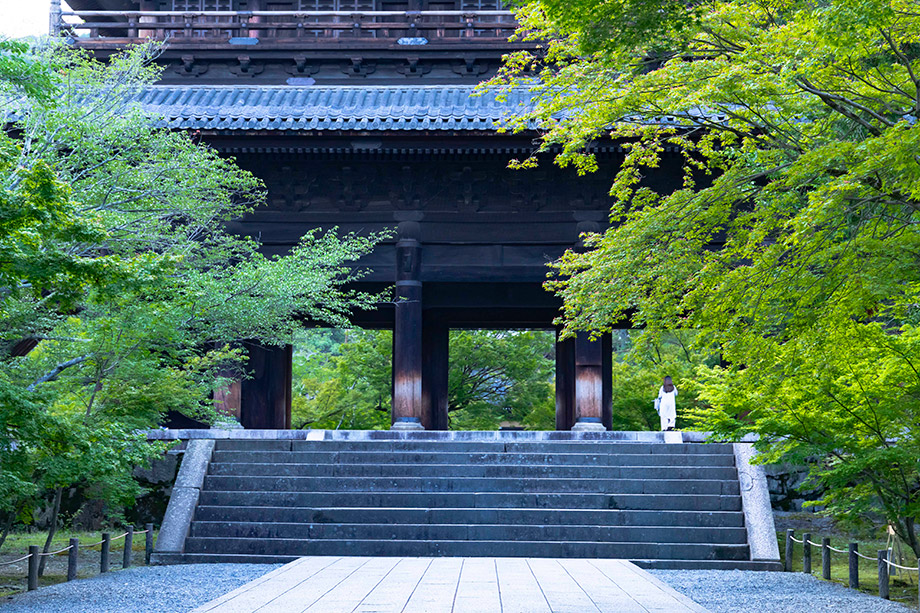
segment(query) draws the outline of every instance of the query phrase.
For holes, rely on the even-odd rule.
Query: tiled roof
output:
[[[177,129],[226,130],[491,130],[512,112],[519,112],[530,99],[530,94],[523,90],[508,93],[505,101],[499,103],[494,92],[475,97],[473,86],[194,86],[152,86],[140,95],[140,105],[164,119],[166,127]]]

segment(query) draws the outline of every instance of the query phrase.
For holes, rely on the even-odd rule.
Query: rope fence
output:
[[[30,558],[32,554],[28,554],[20,558],[15,559],[11,561],[0,563],[0,566],[5,566],[14,564]]]
[[[907,567],[903,566],[890,561],[891,560],[886,560],[888,566],[897,568],[902,570],[909,571],[917,571],[918,569],[919,568]]]
[[[71,538],[68,546],[55,551],[47,552],[40,552],[40,547],[36,545],[30,545],[28,554],[16,559],[0,563],[0,566],[7,566],[28,560],[27,581],[27,589],[31,591],[37,589],[41,558],[68,553],[67,582],[76,579],[79,565],[79,551],[81,546],[78,538]],[[85,549],[100,546],[100,573],[105,573],[109,571],[110,563],[110,549],[112,541],[125,540],[123,551],[122,568],[129,568],[132,564],[133,540],[134,536],[145,535],[145,564],[149,565],[153,548],[153,524],[148,523],[143,531],[137,531],[129,527],[127,531],[113,538],[109,533],[102,533],[102,541],[82,545]]]
[[[920,565],[913,567],[904,566],[891,561],[891,549],[878,550],[876,557],[866,555],[858,551],[858,543],[850,542],[846,550],[832,547],[828,537],[823,537],[820,544],[812,541],[810,533],[804,533],[802,539],[795,538],[793,529],[787,529],[785,545],[785,561],[784,570],[790,573],[793,569],[796,543],[802,544],[802,569],[804,573],[812,574],[812,547],[821,547],[822,579],[831,580],[831,552],[848,555],[848,584],[851,589],[859,589],[859,559],[863,559],[876,562],[878,570],[878,584],[879,596],[885,599],[890,599],[890,582],[891,568],[918,573],[918,604],[920,604]]]

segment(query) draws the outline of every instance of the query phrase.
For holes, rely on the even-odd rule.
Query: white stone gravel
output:
[[[0,601],[0,612],[5,613],[184,613],[239,587],[281,566],[280,564],[193,564],[185,565],[136,567],[43,588]]]
[[[856,591],[835,583],[828,582],[800,573],[745,571],[712,571],[648,570],[652,574],[714,613],[905,613],[918,610]]]

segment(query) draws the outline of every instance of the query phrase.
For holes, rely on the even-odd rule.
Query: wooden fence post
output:
[[[111,539],[111,533],[103,533],[102,537],[100,563],[100,573],[106,573],[109,569],[109,558]]]
[[[29,553],[28,564],[27,589],[30,591],[36,590],[38,586],[38,573],[40,548],[36,545],[30,545],[28,548]]]
[[[858,557],[856,553],[858,550],[858,544],[855,542],[851,542],[848,547],[849,567],[849,580],[848,584],[851,589],[859,589],[859,580]]]
[[[794,536],[794,529],[786,529],[785,554],[785,563],[784,570],[787,572],[791,572],[793,567],[794,541],[792,540]]]
[[[831,580],[831,561],[830,538],[825,536],[822,540],[822,577],[826,580]]]
[[[68,552],[67,582],[77,579],[78,565],[79,543],[79,538],[71,538],[69,542],[71,548]]]
[[[150,564],[151,555],[153,550],[153,524],[148,522],[145,526],[146,533],[145,534],[145,564],[148,565]]]
[[[878,571],[878,582],[879,596],[886,600],[890,599],[889,590],[889,569],[887,561],[888,561],[888,549],[884,550],[879,550],[877,553]]]
[[[803,542],[803,572],[810,575],[812,571],[812,552],[810,542],[811,533],[804,533],[802,538]]]
[[[133,526],[128,526],[124,540],[123,560],[122,565],[123,568],[127,568],[131,566],[132,560],[133,536],[134,530]]]

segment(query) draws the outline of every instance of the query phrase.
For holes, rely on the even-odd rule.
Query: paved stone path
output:
[[[707,613],[705,609],[628,561],[604,559],[457,558],[303,557],[196,609],[193,613],[391,613],[653,613]]]

